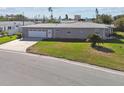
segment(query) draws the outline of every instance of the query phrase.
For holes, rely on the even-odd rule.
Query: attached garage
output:
[[[28,37],[33,37],[42,38],[46,38],[46,31],[28,31]]]

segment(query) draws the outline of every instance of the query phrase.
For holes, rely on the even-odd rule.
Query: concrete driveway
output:
[[[16,40],[6,43],[0,45],[0,49],[6,50],[17,51],[22,52],[26,52],[26,49],[36,43],[38,41],[27,41],[19,40],[20,39]]]

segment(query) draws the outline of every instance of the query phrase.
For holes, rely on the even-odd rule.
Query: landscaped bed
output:
[[[50,41],[39,41],[38,43],[27,49],[27,52],[50,56],[63,58],[71,60],[80,61],[78,62],[83,62],[96,65],[113,69],[124,71],[124,37],[124,32],[120,32],[118,33],[121,37],[120,39],[116,39],[106,42],[99,47],[93,48],[91,47],[91,43],[83,42],[68,42]]]
[[[15,35],[11,36],[6,36],[0,37],[0,44],[2,44],[16,39],[18,37]]]

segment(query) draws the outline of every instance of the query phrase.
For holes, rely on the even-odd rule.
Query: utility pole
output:
[[[23,16],[23,27],[24,25],[24,11],[23,14],[22,18]]]

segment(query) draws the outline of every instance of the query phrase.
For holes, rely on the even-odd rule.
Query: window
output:
[[[84,31],[80,31],[81,34],[84,34],[86,32]]]
[[[11,26],[8,26],[8,30],[11,30]]]
[[[67,32],[69,34],[72,32]]]
[[[96,35],[99,35],[101,33],[99,32],[95,32]]]

